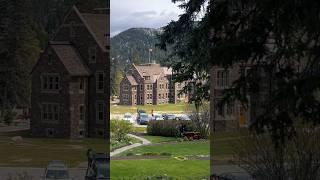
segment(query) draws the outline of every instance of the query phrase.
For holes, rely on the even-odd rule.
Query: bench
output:
[[[200,139],[200,137],[201,137],[199,132],[185,132],[184,131],[183,136],[188,138],[189,139]]]

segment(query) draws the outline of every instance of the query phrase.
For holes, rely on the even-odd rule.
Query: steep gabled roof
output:
[[[81,57],[74,47],[69,44],[65,42],[51,42],[51,44],[50,45],[57,55],[62,63],[63,63],[65,67],[72,77],[73,76],[88,76],[90,75],[90,71],[83,62],[83,61],[81,58]]]
[[[126,77],[132,86],[133,85],[138,85],[138,84],[135,79],[132,75],[127,74]]]
[[[109,19],[107,14],[94,14],[82,13],[78,10],[76,6],[73,6],[72,8],[66,16],[62,24],[65,24],[66,19],[69,17],[72,12],[76,12],[75,13],[79,18],[87,29],[91,35],[95,40],[103,52],[106,52],[107,50],[106,46],[110,46],[109,42],[108,41],[108,36],[110,36],[109,23],[110,25]],[[61,26],[59,29],[63,28]],[[52,40],[56,38],[54,37]]]
[[[107,45],[107,34],[109,30],[108,29],[109,26],[108,23],[107,15],[105,14],[92,14],[82,13],[82,15],[90,28],[97,38],[97,39],[101,45],[102,44],[105,48]]]
[[[151,81],[154,83],[158,80],[161,75],[168,75],[168,73],[172,73],[171,69],[169,69],[165,67],[161,67],[160,64],[156,64],[148,63],[150,64],[133,65],[133,66],[138,72],[142,78],[145,76],[150,76]]]

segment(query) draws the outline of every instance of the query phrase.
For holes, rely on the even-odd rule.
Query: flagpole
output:
[[[151,52],[149,48],[149,63],[151,63]]]

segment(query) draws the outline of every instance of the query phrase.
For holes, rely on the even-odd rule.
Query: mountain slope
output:
[[[165,53],[154,46],[158,43],[157,35],[162,31],[158,29],[144,28],[131,28],[111,38],[111,58],[115,58],[115,60],[119,65],[123,67],[130,64],[130,62],[141,63],[147,63],[149,60],[149,49],[152,48],[153,50],[151,54],[151,61],[159,62],[165,57]]]

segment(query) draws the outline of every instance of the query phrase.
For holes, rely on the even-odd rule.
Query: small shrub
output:
[[[159,155],[164,156],[171,156],[172,154],[167,152],[163,152]]]
[[[131,156],[135,155],[131,152],[130,152],[125,155],[127,156]]]
[[[185,131],[195,131],[194,125],[193,122],[189,121],[168,120],[166,120],[154,121],[153,119],[153,121],[149,121],[147,128],[147,134],[150,135],[158,136],[175,137],[181,137],[181,134],[180,129],[182,125],[185,125],[186,127]]]
[[[111,138],[115,140],[116,141],[121,142],[128,141],[129,143],[130,139],[130,138],[127,137],[127,134],[131,132],[133,128],[133,126],[130,122],[122,120],[111,120],[110,131],[111,129]]]
[[[12,121],[13,123],[14,118],[16,115],[16,113],[11,111],[12,110],[5,110],[3,113],[3,122],[7,125],[11,125]]]
[[[151,152],[147,152],[142,154],[144,156],[157,156],[159,154],[157,153]]]

